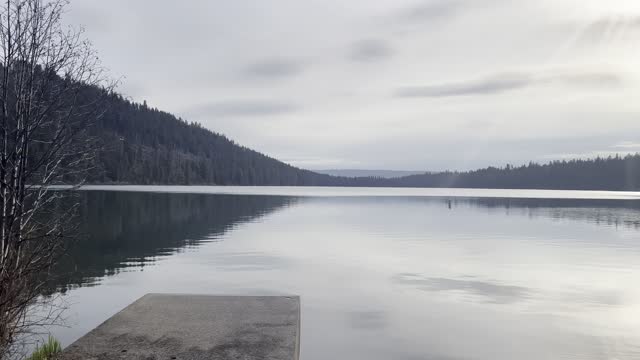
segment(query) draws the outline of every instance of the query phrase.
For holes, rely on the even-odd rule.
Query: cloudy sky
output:
[[[119,90],[133,99],[170,112],[224,134],[242,144],[295,165],[313,169],[338,168],[427,170],[460,169],[640,151],[640,0],[181,0],[74,0],[68,14],[68,23],[83,25],[113,77],[124,77]]]

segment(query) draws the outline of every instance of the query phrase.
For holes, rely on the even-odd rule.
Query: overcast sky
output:
[[[73,0],[66,21],[83,26],[113,77],[124,77],[119,90],[128,97],[199,123],[244,145],[297,166],[314,169],[343,168],[414,170],[464,169],[494,165],[640,151],[640,0],[194,0]]]

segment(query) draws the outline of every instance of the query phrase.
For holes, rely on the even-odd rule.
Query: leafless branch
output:
[[[40,326],[58,322],[60,313],[39,311],[37,317],[32,310],[50,303],[49,299],[42,296],[49,270],[64,251],[66,240],[75,232],[74,215],[78,207],[71,201],[62,201],[63,193],[50,190],[50,186],[59,183],[80,183],[93,158],[93,143],[86,133],[92,123],[102,115],[103,102],[115,84],[107,82],[98,58],[90,43],[84,39],[83,30],[62,26],[61,19],[68,0],[3,0],[0,10],[0,359],[6,358],[16,348],[11,346]]]

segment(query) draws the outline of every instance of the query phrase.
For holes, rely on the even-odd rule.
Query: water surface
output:
[[[57,328],[54,332],[66,345],[147,292],[226,294],[300,294],[302,303],[301,359],[434,359],[441,360],[640,359],[640,203],[633,194],[607,193],[573,196],[566,192],[544,192],[544,197],[512,190],[489,197],[485,190],[415,195],[381,189],[378,197],[374,190],[328,189],[297,189],[289,195],[283,190],[266,189],[261,196],[258,188],[244,189],[242,195],[195,189],[192,195],[184,187],[114,188],[122,191],[81,191],[84,232],[90,236],[78,244],[60,267],[57,285],[66,291],[68,328]]]

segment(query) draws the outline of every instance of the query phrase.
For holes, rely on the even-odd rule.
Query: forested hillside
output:
[[[107,101],[106,112],[96,123],[91,132],[98,138],[99,150],[94,169],[90,175],[89,182],[98,183],[173,184],[268,185],[326,185],[337,184],[340,179],[299,169],[237,144],[222,135],[210,131],[195,123],[189,123],[168,113],[126,100],[119,95],[113,93]]]

